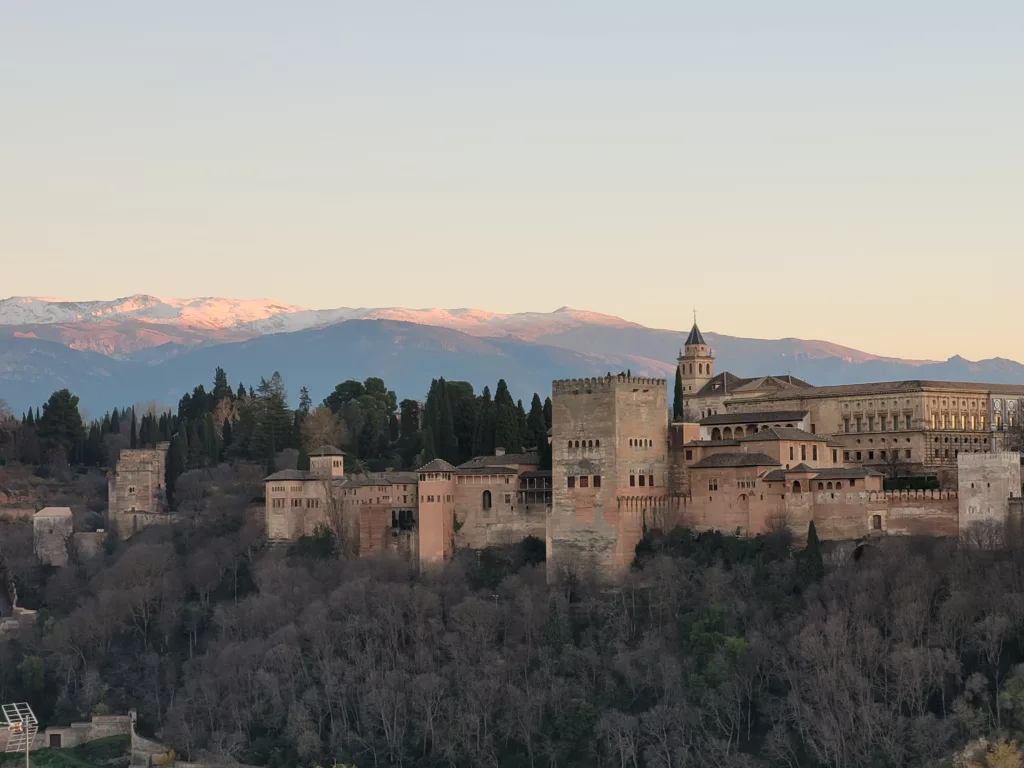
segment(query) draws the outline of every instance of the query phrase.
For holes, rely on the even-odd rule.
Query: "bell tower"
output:
[[[694,323],[678,360],[678,364],[684,392],[688,396],[700,390],[713,376],[713,366],[714,358],[711,351],[696,323],[696,313],[694,313]]]

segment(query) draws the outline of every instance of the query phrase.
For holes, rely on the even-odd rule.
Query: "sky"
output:
[[[470,307],[499,312],[548,311],[567,306],[612,314],[658,328],[687,328],[696,307],[702,329],[741,336],[825,339],[879,354],[918,358],[1024,358],[1017,289],[1024,274],[1024,2],[931,0],[651,2],[272,2],[0,2],[0,296],[39,295],[81,300],[131,295],[263,297],[314,308],[349,306]]]

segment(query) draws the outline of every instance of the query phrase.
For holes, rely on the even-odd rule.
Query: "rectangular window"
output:
[[[850,459],[850,452],[848,451],[844,451],[843,455],[844,457],[844,461],[849,461]]]
[[[862,453],[861,451],[857,451],[856,454],[856,459],[857,461],[861,461],[862,459]]]
[[[511,502],[511,494],[506,493],[505,495],[504,493],[504,503],[506,504],[510,504]]]
[[[589,487],[589,476],[580,476],[579,481],[579,488],[585,488]]]
[[[816,424],[812,423],[811,426],[811,434],[816,434]]]
[[[874,416],[873,415],[867,417],[868,426],[868,430],[869,432],[874,430]]]
[[[790,460],[794,460],[794,447],[790,445],[789,450],[789,458]]]
[[[641,474],[640,476],[639,474],[639,485],[640,487],[644,487],[645,483],[645,475]]]
[[[832,463],[838,463],[838,453],[837,449],[833,449],[832,452]]]
[[[801,445],[801,461],[806,461],[807,455],[806,449],[806,445]]]
[[[940,415],[940,428],[945,430],[946,426],[946,416],[944,413]]]
[[[905,454],[906,459],[911,459],[911,449],[906,449]]]
[[[874,451],[868,451],[868,459],[870,460],[874,460]]]
[[[862,432],[862,421],[861,417],[857,417],[856,420],[856,432],[858,433]]]
[[[843,429],[845,433],[849,433],[850,431],[850,422],[849,418],[844,418],[843,421]]]
[[[985,427],[985,416],[980,414],[979,419],[979,429],[983,431],[984,431]]]
[[[568,488],[575,488],[576,479],[575,476],[570,476],[567,478]]]
[[[655,485],[654,480],[654,476],[649,474],[648,479],[648,486],[650,487],[654,487]]]
[[[888,420],[887,416],[883,414],[879,416],[880,426],[880,431],[885,432],[887,428],[887,424]]]
[[[593,487],[598,488],[602,487],[601,486],[601,476],[596,474],[593,478]]]
[[[813,446],[812,447],[812,461],[817,461],[818,457],[818,450],[816,445],[815,445]]]
[[[905,429],[910,431],[911,427],[911,415],[907,414],[905,418]]]
[[[851,479],[850,482],[850,488],[855,487],[856,483],[856,481],[855,479]]]
[[[718,483],[717,479],[709,479],[709,491],[718,491]]]
[[[685,452],[685,457],[687,461],[692,460],[693,456],[693,454],[692,450],[688,449]]]
[[[629,483],[630,487],[634,487],[636,483],[635,475],[631,474],[629,478]]]
[[[883,461],[887,459],[887,452],[886,450],[882,450],[881,452],[880,450],[880,457]]]

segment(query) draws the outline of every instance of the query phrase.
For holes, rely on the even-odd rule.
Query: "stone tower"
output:
[[[689,394],[699,391],[713,376],[713,367],[714,357],[695,321],[693,326],[685,342],[684,349],[678,360],[678,365],[680,372],[684,393]]]
[[[418,547],[420,566],[438,564],[451,557],[454,550],[455,519],[454,500],[456,467],[441,459],[435,459],[418,469],[418,492],[420,496],[418,508]]]
[[[664,379],[637,378],[621,374],[602,378],[553,381],[552,390],[552,475],[553,501],[547,528],[547,570],[549,581],[555,582],[571,574],[595,573],[601,579],[615,579],[632,564],[636,547],[646,528],[666,525],[663,520],[671,505],[667,473],[668,426],[667,385]]]

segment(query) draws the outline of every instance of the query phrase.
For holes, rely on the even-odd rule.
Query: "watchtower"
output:
[[[601,578],[614,578],[632,562],[637,544],[668,496],[667,457],[668,434],[667,381],[620,374],[601,378],[558,380],[552,384],[552,509],[547,526],[548,578],[552,582],[575,570],[594,570]]]
[[[714,357],[695,320],[692,328],[685,342],[683,351],[677,360],[683,387],[684,393],[693,393],[698,391],[714,376],[713,369]]]

